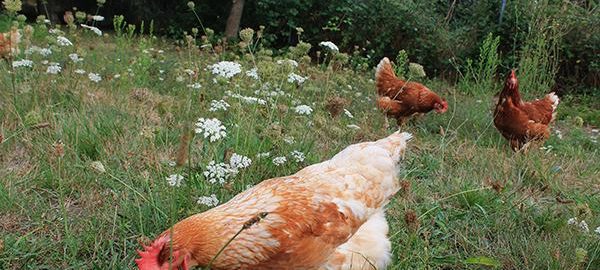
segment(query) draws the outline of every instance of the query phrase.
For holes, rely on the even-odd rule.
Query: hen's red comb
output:
[[[159,258],[160,253],[164,247],[171,239],[166,235],[161,236],[154,241],[151,245],[147,246],[143,245],[144,250],[142,251],[138,250],[137,252],[141,258],[134,260],[137,265],[139,270],[161,270],[161,264]]]

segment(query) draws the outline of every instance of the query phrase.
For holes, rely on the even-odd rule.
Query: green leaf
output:
[[[463,262],[466,264],[474,264],[487,266],[496,267],[500,267],[501,263],[497,260],[496,259],[484,256],[478,256],[476,257],[472,257],[468,258]]]

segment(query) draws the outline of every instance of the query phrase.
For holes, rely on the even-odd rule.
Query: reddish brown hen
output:
[[[448,107],[446,100],[441,98],[435,93],[422,84],[415,82],[407,82],[400,79],[396,76],[389,60],[386,56],[380,62],[377,67],[375,75],[376,79],[376,85],[378,94],[377,107],[385,111],[387,115],[396,118],[399,125],[403,124],[409,116],[419,113],[426,113],[433,110],[439,113],[443,113],[447,111]]]
[[[550,134],[549,124],[554,120],[559,99],[554,92],[547,94],[544,99],[537,99],[531,102],[522,102],[518,88],[518,81],[513,69],[507,77],[503,90],[500,92],[494,115],[494,122],[495,126],[499,131],[510,143],[511,147],[514,151],[518,151],[522,149],[532,141],[543,141],[549,138]]]

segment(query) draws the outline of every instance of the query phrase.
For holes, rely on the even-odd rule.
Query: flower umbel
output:
[[[182,175],[178,174],[173,174],[167,177],[166,176],[167,184],[169,184],[171,186],[180,187],[182,183],[184,178]]]
[[[227,61],[221,61],[221,62],[211,65],[208,66],[208,67],[214,75],[221,76],[229,79],[230,78],[241,72],[241,65],[235,62]]]
[[[209,207],[213,207],[218,205],[219,204],[219,200],[217,199],[215,194],[211,194],[210,196],[202,196],[198,198],[197,203],[200,204],[205,205]]]
[[[195,132],[198,134],[203,134],[204,138],[209,138],[210,142],[213,142],[226,137],[226,128],[222,125],[221,121],[215,118],[209,119],[199,118],[197,124],[196,122],[196,127]]]

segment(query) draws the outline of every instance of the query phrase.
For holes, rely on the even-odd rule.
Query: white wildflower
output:
[[[217,163],[214,161],[210,161],[206,168],[206,169],[203,173],[206,179],[209,183],[214,184],[218,183],[223,185],[230,176],[232,171],[229,165],[230,164],[221,163]]]
[[[325,47],[329,50],[333,52],[339,52],[339,49],[333,42],[329,41],[324,41],[319,43],[320,46]]]
[[[295,150],[293,151],[292,151],[290,155],[294,158],[295,161],[299,163],[299,162],[303,162],[305,159],[305,154],[302,152]]]
[[[87,73],[85,70],[81,69],[76,69],[74,72],[78,74],[83,74]]]
[[[52,54],[52,50],[49,48],[40,48],[38,52],[43,56],[46,57]]]
[[[589,232],[589,227],[585,220],[582,220],[578,225],[579,229],[584,232],[587,233]]]
[[[284,156],[279,156],[274,158],[273,157],[272,161],[274,165],[278,166],[282,165],[287,162],[287,158]]]
[[[235,153],[231,156],[230,160],[230,164],[229,164],[232,169],[241,169],[249,167],[252,164],[252,160],[249,158],[245,156]]]
[[[288,144],[294,144],[295,142],[295,140],[293,136],[286,135],[283,139],[284,142]]]
[[[182,71],[190,76],[193,76],[195,73],[193,70],[189,69],[185,69]]]
[[[344,109],[344,113],[347,117],[351,118],[355,118],[354,117],[351,112],[346,109]]]
[[[102,173],[106,172],[104,165],[99,161],[93,161],[92,163],[91,161],[90,167],[94,170],[100,173]]]
[[[193,83],[195,84],[188,84],[187,87],[195,89],[199,89],[201,88],[201,84],[197,83]]]
[[[259,153],[255,156],[260,159],[261,158],[265,158],[270,156],[270,152],[261,152],[263,153]]]
[[[245,72],[246,76],[250,77],[256,80],[259,80],[259,76],[256,68],[254,68]]]
[[[93,17],[92,15],[92,20],[97,21],[103,21],[104,19],[104,17],[99,15],[94,15]]]
[[[300,105],[296,107],[295,106],[294,111],[297,113],[301,115],[310,115],[312,112],[313,111],[312,108],[307,105]]]
[[[309,77],[303,77],[294,73],[290,73],[289,75],[288,73],[288,79],[286,80],[290,83],[294,83],[301,84]]]
[[[83,58],[80,58],[78,54],[76,53],[72,53],[68,55],[69,57],[72,61],[72,62],[77,63],[83,61]]]
[[[180,187],[182,183],[184,178],[182,175],[178,174],[173,174],[167,177],[166,176],[167,184],[169,184],[171,186]]]
[[[347,125],[347,127],[351,129],[357,130],[361,129],[360,127],[354,124]]]
[[[559,139],[563,139],[563,135],[561,131],[559,130],[555,130],[555,132],[557,136]]]
[[[13,68],[26,67],[32,67],[33,65],[33,61],[27,59],[23,59],[21,60],[13,61],[12,64]]]
[[[59,63],[51,63],[47,68],[46,72],[50,74],[56,74],[60,73],[62,69]]]
[[[96,27],[90,26],[85,24],[81,24],[81,27],[88,29],[92,31],[99,36],[102,36],[102,31]]]
[[[97,83],[101,81],[101,76],[99,74],[90,72],[89,74],[88,72],[88,78],[92,81],[96,83]]]
[[[116,74],[112,77],[115,79],[117,79],[121,77],[121,74]]]
[[[38,52],[42,49],[39,47],[34,45],[29,48],[28,48],[23,52],[27,55],[30,55],[36,52]]]
[[[211,103],[209,111],[218,111],[220,110],[227,111],[227,110],[230,106],[228,103],[223,100],[218,100],[220,101],[214,100],[212,100]]]
[[[241,72],[241,65],[235,62],[227,61],[221,61],[221,62],[211,65],[207,67],[211,69],[211,71],[214,75],[221,76],[226,78],[230,78]]]
[[[257,98],[258,97],[245,96],[235,93],[227,92],[227,93],[230,97],[239,99],[245,103],[249,104],[253,104],[266,105],[267,103],[267,101],[263,99]]]
[[[57,44],[61,46],[71,46],[73,45],[71,41],[65,37],[63,36],[58,36],[57,39]]]
[[[196,122],[196,127],[195,132],[198,134],[203,134],[204,138],[210,138],[210,143],[226,137],[226,128],[221,123],[221,121],[215,118],[211,119],[199,118],[197,124]]]
[[[53,28],[52,28],[53,29],[49,29],[48,32],[51,34],[59,35],[64,33],[59,29]]]
[[[281,64],[281,65],[285,64],[289,65],[293,67],[298,67],[298,62],[294,60],[290,59],[286,59],[282,60],[277,60],[276,64]]]
[[[595,230],[596,233],[600,234],[600,226],[598,226]]]
[[[213,207],[218,205],[219,204],[219,200],[217,199],[215,194],[211,194],[210,196],[202,196],[197,199],[197,204],[200,204],[205,205],[209,207]]]
[[[570,225],[574,225],[578,224],[578,222],[577,218],[570,218],[569,220],[568,218],[567,224]]]

